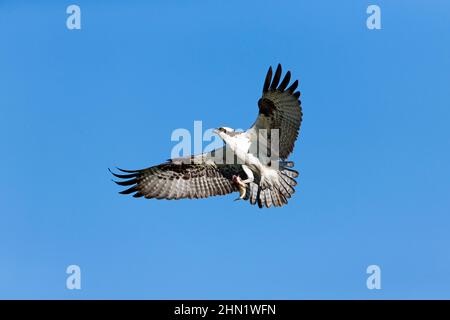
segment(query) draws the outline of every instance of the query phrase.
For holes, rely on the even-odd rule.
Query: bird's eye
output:
[[[220,130],[218,131],[225,132],[227,131],[222,127],[218,129]]]

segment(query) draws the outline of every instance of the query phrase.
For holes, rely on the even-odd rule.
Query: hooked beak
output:
[[[218,135],[219,135],[219,130],[217,128],[213,130],[213,134],[214,133]]]

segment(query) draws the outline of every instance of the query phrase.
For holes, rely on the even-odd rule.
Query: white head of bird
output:
[[[234,136],[236,132],[235,129],[228,127],[221,127],[214,130],[215,135],[216,134],[226,142],[230,137]]]

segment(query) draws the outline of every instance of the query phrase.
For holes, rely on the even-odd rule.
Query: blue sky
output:
[[[228,1],[134,1],[126,2],[112,1],[0,1],[0,134],[2,179],[0,185],[0,298],[88,299],[103,298],[193,299],[228,298],[240,299],[381,298],[450,298],[450,125],[450,4],[443,1]],[[292,159],[300,175],[297,192],[286,208],[262,210],[243,202],[233,202],[235,195],[196,201],[163,201],[135,199],[116,194],[121,189],[112,183],[107,167],[142,168],[167,160],[174,144],[169,138],[174,128],[193,128],[194,120],[202,120],[204,128],[228,126],[246,129],[256,118],[258,100],[267,68],[280,62],[300,80],[304,120]],[[82,290],[66,290],[66,267],[74,263],[82,267]],[[66,6],[75,3],[81,7],[82,30],[66,29]],[[381,266],[382,290],[366,289],[366,267],[373,264]],[[367,5],[379,4],[382,14],[382,30],[366,29]]]

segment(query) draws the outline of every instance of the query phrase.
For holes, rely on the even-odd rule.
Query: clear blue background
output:
[[[0,1],[0,298],[286,298],[450,298],[450,4],[445,1],[226,1],[128,1],[76,1],[82,11],[82,30],[66,29],[66,8],[72,1]],[[112,183],[107,167],[140,168],[160,163],[170,156],[172,131],[177,128],[193,129],[193,120],[202,120],[205,129],[224,125],[246,129],[257,115],[257,103],[267,68],[280,62],[299,79],[305,120],[292,158],[301,174],[295,197],[282,209],[261,210],[243,202],[233,202],[235,195],[196,201],[163,201],[136,199],[116,194],[121,189]],[[66,266],[77,263],[82,269],[82,291],[66,290]],[[382,31],[366,29],[366,7],[375,2],[382,9]],[[366,289],[366,268],[373,263],[382,268],[382,290]]]

